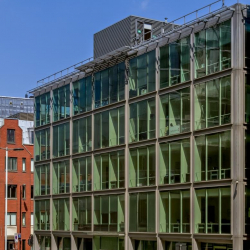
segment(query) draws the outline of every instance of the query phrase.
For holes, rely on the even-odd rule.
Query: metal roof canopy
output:
[[[228,10],[234,13],[235,9],[233,8],[224,6],[224,1],[220,0],[202,8],[208,7],[217,2],[222,1],[223,5],[221,8],[211,12],[209,9],[209,13],[202,16],[186,23],[185,21],[183,25],[177,25],[172,22],[167,23],[169,24],[173,24],[173,29],[164,33],[163,33],[158,36],[133,47],[125,46],[106,54],[106,55],[99,57],[80,66],[73,68],[76,70],[71,73],[55,79],[47,83],[37,87],[30,90],[29,93],[34,93],[39,90],[49,87],[63,80],[65,81],[71,77],[80,73],[83,72],[86,74],[92,72],[94,68],[104,63],[107,63],[117,59],[118,58],[123,55],[130,55],[135,54],[142,49],[146,47],[146,48],[152,45],[157,43],[164,38],[168,38],[168,44],[171,35],[178,32],[181,36],[181,31],[187,28],[193,29],[196,24],[204,23],[204,29],[206,28],[206,24],[209,19],[216,17],[220,18],[220,14]],[[48,78],[62,72],[60,71],[52,75],[37,82],[38,83],[45,79],[50,79]],[[190,14],[184,16],[175,20],[179,20]],[[72,66],[80,65],[76,64]],[[195,11],[190,13],[195,13]]]

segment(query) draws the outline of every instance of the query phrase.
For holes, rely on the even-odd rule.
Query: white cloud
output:
[[[144,10],[146,9],[149,3],[149,0],[143,0],[141,3],[141,9]]]

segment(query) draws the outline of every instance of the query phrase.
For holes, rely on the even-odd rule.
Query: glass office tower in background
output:
[[[104,250],[165,250],[186,249],[190,250],[249,249],[247,237],[250,232],[250,190],[248,183],[250,176],[249,158],[250,138],[249,128],[250,106],[250,51],[248,46],[250,39],[250,12],[248,6],[237,4],[230,7],[223,6],[192,22],[179,25],[134,17],[127,18],[95,35],[95,59],[76,68],[73,72],[30,90],[35,97],[35,237],[35,245],[41,249]],[[122,47],[116,40],[121,35],[116,28],[133,30],[135,39]],[[100,45],[100,38],[113,39],[111,52],[104,42]]]

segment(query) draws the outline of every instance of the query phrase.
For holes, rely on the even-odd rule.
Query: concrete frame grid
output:
[[[47,236],[51,236],[51,249],[57,249],[56,237],[71,237],[71,249],[76,250],[77,246],[76,237],[85,238],[91,238],[95,235],[104,236],[124,237],[124,242],[125,246],[125,250],[134,250],[134,240],[157,240],[157,250],[164,250],[164,241],[173,241],[192,242],[192,250],[201,250],[200,242],[233,244],[233,250],[243,250],[245,215],[245,194],[244,170],[245,166],[244,153],[245,144],[244,139],[245,134],[244,119],[244,101],[245,97],[244,82],[244,26],[242,22],[241,4],[237,4],[232,7],[236,9],[231,20],[231,68],[199,78],[195,78],[194,57],[194,52],[190,48],[190,81],[182,83],[162,89],[160,89],[159,54],[159,47],[156,48],[156,90],[141,96],[129,98],[129,87],[127,82],[125,85],[125,100],[99,108],[94,109],[94,103],[92,100],[92,110],[84,113],[73,116],[73,108],[72,95],[70,97],[70,117],[54,122],[52,108],[50,110],[50,124],[35,128],[36,131],[42,129],[50,127],[50,160],[36,162],[35,167],[44,163],[50,163],[50,195],[35,197],[35,200],[50,199],[50,219],[51,231],[35,231],[36,235]],[[100,153],[116,151],[120,149],[125,149],[125,188],[113,190],[104,190],[94,191],[94,178],[92,178],[92,191],[76,193],[72,193],[72,159],[87,156],[92,156],[92,177],[94,172],[94,155]],[[231,123],[224,125],[208,128],[198,130],[194,130],[194,84],[229,75],[231,75]],[[220,180],[205,182],[194,182],[195,173],[194,168],[194,140],[196,136],[226,131],[231,130],[231,179]],[[194,219],[195,215],[194,207],[195,189],[200,188],[218,187],[231,186],[231,234],[201,234],[195,233]],[[172,135],[163,137],[159,137],[159,104],[161,95],[185,88],[190,86],[190,132]],[[190,138],[190,182],[164,185],[159,185],[159,144],[162,142],[173,141],[186,138]],[[190,233],[159,233],[159,213],[160,191],[179,190],[190,190]],[[109,195],[111,194],[125,194],[125,227],[124,236],[120,233],[98,232],[94,232],[94,199],[95,195]],[[125,106],[125,144],[117,146],[94,150],[94,114],[115,108],[116,107]],[[129,149],[146,145],[155,145],[156,165],[156,185],[144,187],[129,187]],[[156,138],[137,142],[129,143],[129,104],[147,99],[155,97]],[[133,233],[129,232],[129,193],[155,191],[155,210],[156,208],[155,225],[156,229],[154,233],[145,233],[139,232]],[[81,197],[83,196],[91,196],[92,202],[92,232],[88,233],[84,232],[72,232],[72,201],[73,197]],[[72,147],[73,121],[80,118],[92,115],[92,151],[72,155]],[[67,159],[70,161],[70,194],[52,194],[53,180],[52,172],[53,163]],[[53,231],[53,222],[52,218],[53,198],[69,198],[70,202],[70,231]],[[70,155],[53,159],[53,126],[64,123],[70,122]],[[53,97],[53,90],[66,84],[70,84],[70,90],[72,94],[72,82],[78,80],[73,77],[69,80],[64,80],[63,84],[53,85],[50,89],[50,96]],[[190,36],[191,47],[193,48],[194,40],[194,29]],[[35,236],[35,249],[38,249],[38,238]],[[126,70],[128,67],[128,63],[129,57],[125,60]],[[76,77],[81,79],[81,74]]]

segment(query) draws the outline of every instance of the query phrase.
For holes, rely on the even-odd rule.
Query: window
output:
[[[50,230],[50,200],[35,200],[35,230]]]
[[[65,193],[69,193],[70,189],[70,182],[69,165],[69,161],[60,161],[62,162],[54,163],[53,166],[53,194]]]
[[[73,179],[72,177],[73,185],[73,192],[77,192],[90,191],[92,190],[92,172],[91,157],[83,157],[85,158],[73,159]]]
[[[34,187],[35,186],[31,185],[31,199],[35,198],[34,197]]]
[[[24,211],[22,214],[22,226],[26,226],[26,213]]]
[[[184,89],[175,91],[165,95],[160,96],[160,133],[160,137],[175,134],[182,133],[190,131],[190,88],[186,88]]]
[[[160,226],[159,230],[163,233],[190,233],[190,190],[174,190],[176,191],[160,192]]]
[[[17,197],[16,194],[17,189],[17,185],[8,185],[8,192],[7,193],[8,197],[6,198],[16,198]]]
[[[233,249],[233,245],[231,244],[222,244],[214,243],[216,244],[212,243],[201,243],[201,250],[213,249],[218,250],[216,249],[220,250],[219,249],[227,250],[231,250]]]
[[[124,150],[119,150],[121,151],[118,151],[96,155],[95,154],[94,161],[95,159],[94,168],[94,190],[100,190],[111,189],[124,188],[125,182],[125,167]]]
[[[15,157],[8,157],[8,171],[17,171],[17,158]],[[6,158],[5,159],[6,161]]]
[[[41,239],[39,243],[39,247],[42,249],[47,249],[45,248],[50,249],[51,249],[51,237],[49,236],[41,236],[40,240]]]
[[[43,164],[45,165],[36,166],[35,169],[35,174],[34,178],[35,182],[35,195],[37,196],[42,195],[46,195],[50,194],[50,165],[48,164]]]
[[[130,153],[129,172],[129,186],[132,187],[148,186],[155,185],[155,163],[156,165],[155,158],[155,145],[150,145],[152,146],[143,147],[132,149],[130,149]]]
[[[179,250],[179,249],[192,250],[192,243],[190,242],[172,242],[166,241],[165,244],[165,249],[168,250],[174,250],[178,249]]]
[[[91,116],[87,116],[89,117],[79,119],[73,121],[73,140],[72,144],[73,148],[73,154],[75,153],[79,153],[86,152],[92,150],[92,118]]]
[[[157,249],[157,241],[153,241],[141,240],[135,240],[135,250],[152,250]]]
[[[45,93],[35,98],[35,125],[36,127],[44,125],[50,123],[50,92]]]
[[[22,161],[22,171],[25,172],[26,170],[26,158],[23,158]]]
[[[195,34],[195,39],[194,43],[195,47],[195,54],[194,52],[195,60],[195,74],[196,78],[202,77],[206,75],[230,68],[231,66],[231,19],[227,21],[220,24],[201,31]]]
[[[72,206],[73,212],[72,216],[73,216],[72,220],[73,226],[73,231],[91,231],[91,220],[92,222],[91,213],[92,215],[91,210],[91,197],[82,197],[80,198],[73,198],[73,202]]]
[[[155,232],[155,192],[151,192],[147,193],[141,192],[143,193],[134,193],[129,195],[130,202],[129,203],[130,208],[129,209],[129,232]]]
[[[155,138],[155,98],[150,99],[142,101],[135,103],[130,104],[130,125],[129,130],[130,142],[134,142]]]
[[[26,199],[26,185],[22,185],[22,199]]]
[[[96,149],[114,146],[124,144],[125,140],[124,138],[125,128],[125,122],[124,107],[120,107],[114,109],[102,112],[94,115],[94,126],[95,130],[94,141],[94,148]]]
[[[124,250],[124,238],[102,236],[94,236],[93,239],[93,246],[95,246],[94,250],[100,250],[104,249],[113,250]]]
[[[208,135],[199,136],[195,138],[195,181],[207,181],[212,180],[225,179],[230,178],[231,174],[231,161],[230,157],[231,153],[231,131],[226,131],[226,132]]]
[[[179,140],[160,144],[160,184],[168,184],[181,183],[190,182],[190,139],[182,139],[184,140]]]
[[[70,116],[70,88],[69,83],[68,85],[61,87],[57,89],[53,90],[53,121],[57,121],[63,119],[64,119]]]
[[[85,78],[84,78],[77,81],[73,83],[73,113],[74,115],[89,111],[92,109],[92,76],[90,76]]]
[[[31,159],[31,172],[34,172],[34,159]]]
[[[16,213],[7,213],[7,226],[16,226]]]
[[[134,58],[129,61],[129,97],[131,98],[137,96],[143,95],[147,93],[151,92],[155,90],[155,77],[156,61],[155,50],[152,51]]]
[[[32,212],[31,214],[31,226],[35,225],[34,224],[34,216]]]
[[[230,187],[225,187],[221,188],[199,189],[198,188],[195,192],[195,233],[204,233],[209,234],[207,233],[218,234],[230,234],[231,230],[231,192]]]
[[[37,161],[50,159],[50,128],[42,130],[40,130],[35,132],[35,160]]]
[[[221,125],[226,124],[231,122],[231,77],[227,76],[219,79],[211,80],[211,81],[195,85],[195,129],[201,129]]]
[[[70,126],[69,123],[65,123],[53,127],[53,156],[54,158],[57,157],[68,155],[70,154],[70,134],[69,130]]]
[[[94,231],[99,231],[120,232],[124,232],[124,203],[125,205],[124,195],[111,195],[107,196],[95,196],[94,199]]]
[[[95,108],[97,108],[113,103],[123,100],[124,100],[125,96],[124,97],[125,83],[125,63],[123,62],[110,68],[104,70],[95,74],[94,77],[94,88],[95,104]]]
[[[58,230],[69,231],[70,227],[70,206],[69,199],[54,199],[53,202],[53,217],[52,215],[53,221],[53,230]]]
[[[190,37],[187,37],[170,44],[168,44],[160,48],[160,88],[168,87],[180,83],[185,82],[190,80]]]
[[[15,143],[15,130],[13,129],[7,129],[7,143]]]

